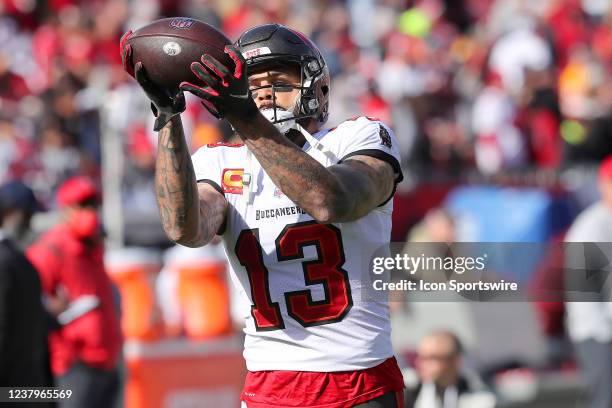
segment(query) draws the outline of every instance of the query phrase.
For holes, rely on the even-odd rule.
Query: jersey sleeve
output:
[[[395,173],[395,186],[404,179],[400,164],[400,157],[397,139],[393,131],[383,123],[381,121],[364,117],[360,117],[352,121],[343,122],[347,125],[343,130],[339,148],[340,163],[353,156],[361,155],[370,156],[384,161],[390,164]],[[395,187],[392,194],[385,202],[385,203],[395,194]]]
[[[209,184],[222,194],[224,194],[222,189],[220,161],[219,153],[220,149],[208,146],[204,146],[199,149],[191,156],[197,183],[205,183]]]

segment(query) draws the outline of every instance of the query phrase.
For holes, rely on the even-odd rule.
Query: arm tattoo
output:
[[[336,181],[329,177],[328,170],[288,141],[289,144],[276,144],[271,149],[269,143],[252,143],[246,142],[248,147],[258,159],[263,167],[278,187],[297,204],[306,208],[314,198],[315,194],[321,190],[328,191],[338,187]]]
[[[356,219],[366,214],[382,202],[393,190],[393,171],[390,165],[377,159],[367,160],[360,160],[358,156],[354,157],[350,164],[342,164],[326,168],[304,152],[280,133],[267,119],[260,115],[250,122],[239,121],[233,123],[246,144],[275,184],[279,187],[284,194],[319,222],[342,222]]]
[[[208,225],[218,218],[209,212],[214,212],[211,205],[205,205],[201,206],[193,166],[184,136],[183,129],[180,117],[176,116],[158,133],[158,151],[156,160],[155,177],[156,197],[164,230],[172,241],[188,246],[201,246],[208,242],[216,232],[215,228],[210,235],[213,225]],[[202,222],[203,218],[207,222]]]
[[[198,188],[200,209],[200,231],[202,231],[203,239],[205,242],[209,242],[213,238],[220,228],[225,220],[228,203],[224,196],[223,196],[210,185],[203,183],[198,183]]]
[[[241,122],[237,129],[244,142],[254,155],[275,184],[289,198],[309,214],[316,220],[322,222],[330,222],[332,214],[345,211],[346,202],[337,198],[344,195],[343,187],[336,178],[332,177],[326,168],[304,152],[296,145],[284,136],[266,119],[259,114],[252,122]]]
[[[394,190],[396,177],[392,166],[387,162],[368,156],[357,155],[350,158],[341,164],[330,167],[330,171],[342,180],[342,182],[350,186],[354,197],[353,216],[359,218],[365,215],[373,208],[380,205],[390,197]]]

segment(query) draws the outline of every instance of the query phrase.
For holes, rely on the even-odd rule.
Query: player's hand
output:
[[[230,116],[236,118],[248,119],[258,112],[257,107],[251,96],[246,69],[246,61],[238,50],[234,46],[226,45],[225,52],[234,62],[235,66],[233,73],[210,54],[204,54],[199,62],[193,62],[190,67],[195,76],[203,82],[205,86],[198,86],[188,82],[183,82],[179,85],[181,90],[190,92],[202,99],[205,107],[217,118]]]
[[[125,44],[132,33],[131,30],[122,37],[120,44],[122,60],[124,70],[129,74],[134,77],[144,91],[151,102],[151,108],[156,118],[154,130],[159,131],[169,122],[171,118],[183,112],[186,108],[184,94],[180,90],[174,94],[152,82],[148,77],[144,66],[140,61],[133,65],[132,58],[132,50],[131,45]]]

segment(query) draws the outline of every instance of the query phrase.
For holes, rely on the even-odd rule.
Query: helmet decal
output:
[[[271,52],[269,48],[267,47],[259,47],[261,48],[257,48],[249,50],[243,53],[243,57],[246,59],[255,57],[261,55],[270,54]]]

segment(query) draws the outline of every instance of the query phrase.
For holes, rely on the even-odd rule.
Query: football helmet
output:
[[[248,30],[242,34],[235,44],[245,58],[249,72],[280,66],[299,66],[301,80],[300,93],[296,100],[293,112],[285,111],[279,107],[261,112],[284,133],[295,122],[305,118],[313,118],[320,126],[325,123],[328,117],[330,82],[330,76],[328,67],[318,47],[302,33],[279,24],[273,24],[261,25]],[[263,88],[272,87],[273,99],[275,101],[274,93],[286,90],[272,85],[268,85],[251,89],[252,93]]]

